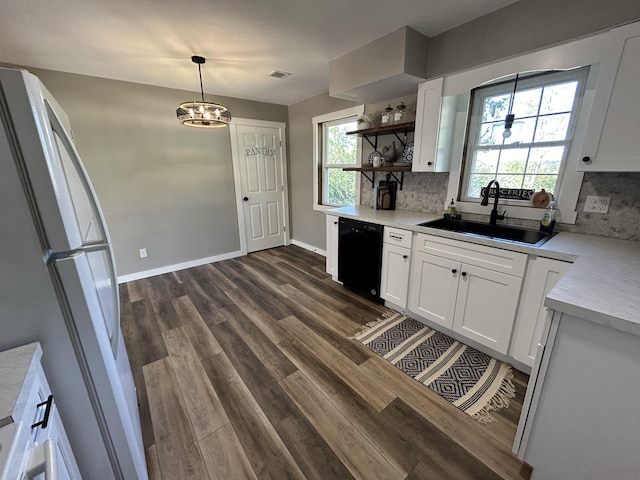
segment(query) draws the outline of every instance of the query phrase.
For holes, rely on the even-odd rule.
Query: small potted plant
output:
[[[373,116],[370,114],[365,113],[363,114],[357,118],[358,128],[359,129],[365,129],[373,127]]]

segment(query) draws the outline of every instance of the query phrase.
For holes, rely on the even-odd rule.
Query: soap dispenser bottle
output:
[[[555,219],[557,211],[556,206],[556,201],[552,201],[547,209],[546,209],[540,222],[540,231],[545,232],[552,233],[555,225],[556,220]]]
[[[452,197],[451,202],[448,206],[446,216],[452,218],[456,216],[457,212],[457,208],[453,198]]]

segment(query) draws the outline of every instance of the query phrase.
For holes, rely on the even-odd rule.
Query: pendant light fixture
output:
[[[204,98],[201,71],[201,65],[205,63],[205,58],[200,56],[192,56],[191,60],[198,65],[201,95],[201,101],[195,101],[181,103],[177,109],[176,114],[182,125],[200,128],[218,128],[227,126],[231,121],[231,115],[229,110],[224,106],[220,104],[209,102],[205,102]]]
[[[508,112],[505,119],[505,128],[502,135],[504,139],[509,138],[512,134],[511,129],[515,120],[515,116],[512,112],[513,105],[515,98],[518,81],[519,75],[520,74],[516,74],[513,93],[510,99],[509,105]]]

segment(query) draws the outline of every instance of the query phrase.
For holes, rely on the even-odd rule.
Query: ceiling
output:
[[[189,58],[196,53],[208,60],[203,67],[203,80],[205,92],[221,95],[288,105],[327,91],[329,80],[329,61],[406,25],[428,36],[433,36],[512,3],[517,0],[180,0],[0,0],[0,62],[9,63],[192,91],[199,91],[197,68]],[[284,80],[267,76],[274,69],[294,74]]]

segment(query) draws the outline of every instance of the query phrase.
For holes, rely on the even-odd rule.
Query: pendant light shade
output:
[[[180,104],[176,111],[177,117],[182,125],[199,128],[218,128],[227,126],[231,121],[231,114],[227,107],[223,105],[211,102],[206,102],[204,99],[201,70],[201,65],[205,63],[205,58],[198,56],[192,56],[191,60],[198,65],[201,95],[201,101],[195,101],[184,102]]]
[[[515,98],[519,76],[519,74],[516,74],[514,85],[514,89],[511,97],[509,103],[508,112],[505,119],[505,128],[502,135],[504,139],[510,138],[512,134],[511,129],[515,120],[515,116],[512,112],[512,110]]]

